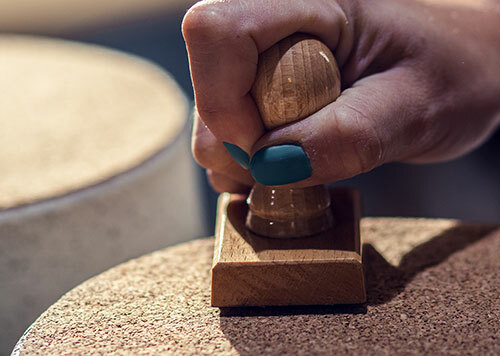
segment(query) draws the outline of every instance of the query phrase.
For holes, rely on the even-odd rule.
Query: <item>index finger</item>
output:
[[[342,64],[345,60],[352,44],[352,26],[348,23],[344,10],[333,0],[286,0],[282,1],[256,0],[250,2],[242,0],[229,1],[202,1],[189,10],[183,21],[183,33],[187,47],[196,104],[201,118],[210,130],[219,140],[237,145],[247,152],[251,152],[253,144],[263,135],[265,131],[256,106],[249,93],[255,77],[259,54],[280,40],[296,32],[303,32],[320,37],[335,53],[337,60]]]

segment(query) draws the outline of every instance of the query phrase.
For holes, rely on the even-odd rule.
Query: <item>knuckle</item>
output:
[[[195,136],[193,138],[191,147],[192,149],[192,154],[197,163],[201,166],[207,169],[213,169],[216,161],[214,159],[214,154],[210,148],[211,147],[204,144],[204,140],[199,138]]]
[[[222,2],[205,0],[199,2],[189,9],[185,15],[182,24],[182,32],[187,43],[202,43],[209,46],[211,43],[223,40],[234,34],[234,30],[238,28],[237,23],[233,19],[230,12],[230,2]]]
[[[207,170],[206,174],[209,182],[213,189],[220,193],[224,192],[241,193],[248,193],[250,187],[244,183],[235,180],[231,177],[227,176],[223,173],[218,172],[213,170]]]
[[[204,136],[197,135],[193,136],[191,148],[192,148],[192,155],[197,163],[204,168],[223,172],[224,171],[230,170],[233,161],[225,155],[225,150],[221,145],[210,138],[207,140]]]
[[[193,114],[193,118],[194,122],[192,130],[191,148],[192,154],[196,162],[201,166],[205,168],[211,168],[213,160],[213,147],[216,143],[216,139],[210,131],[203,122],[200,117],[196,109]]]
[[[209,94],[206,95],[197,91],[196,94],[196,109],[199,116],[202,117],[205,122],[211,123],[215,123],[220,114],[220,106],[211,98]]]
[[[347,105],[342,109],[337,111],[336,115],[338,121],[344,128],[343,142],[344,150],[350,157],[351,167],[352,175],[367,172],[384,163],[384,151],[383,142],[379,133],[375,122],[366,111],[357,109],[352,106]]]
[[[204,153],[204,151],[200,146],[197,141],[193,139],[191,147],[191,149],[193,157],[198,164],[204,168],[209,168],[210,165],[208,160]]]
[[[212,188],[219,193],[221,193],[225,191],[226,190],[224,184],[221,180],[218,174],[211,170],[207,170],[206,172],[207,178]]]
[[[378,136],[374,130],[369,131],[361,132],[359,137],[355,141],[355,150],[357,154],[359,165],[359,171],[362,173],[367,172],[371,170],[380,165],[383,161],[383,153],[381,141]]]

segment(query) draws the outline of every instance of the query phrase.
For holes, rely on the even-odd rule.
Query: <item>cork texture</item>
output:
[[[500,227],[475,225],[445,220],[382,218],[366,218],[361,225],[367,282],[368,301],[366,305],[327,307],[318,306],[302,307],[242,308],[221,309],[210,307],[210,268],[212,259],[213,239],[198,240],[156,252],[118,266],[89,280],[66,294],[37,320],[14,350],[15,355],[64,355],[87,354],[156,355],[160,354],[193,355],[209,354],[232,355],[399,354],[459,354],[496,355],[500,353],[499,332],[500,305],[498,295],[500,281],[498,251],[500,247]]]
[[[144,60],[100,47],[53,39],[11,35],[1,35],[0,40],[0,92],[8,93],[0,96],[0,210],[13,207],[64,194],[70,191],[100,182],[135,166],[151,156],[177,137],[185,124],[188,106],[178,87],[163,70]]]

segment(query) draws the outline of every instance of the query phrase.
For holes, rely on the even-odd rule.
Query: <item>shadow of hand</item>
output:
[[[414,277],[428,268],[440,264],[453,254],[482,239],[499,226],[469,225],[463,224],[451,228],[415,247],[402,258],[398,266],[391,265],[371,244],[363,244],[363,255],[367,284],[367,304],[354,306],[302,306],[254,308],[233,308],[221,309],[220,320],[221,329],[234,348],[242,355],[315,353],[322,354],[336,352],[349,354],[354,340],[360,340],[368,336],[376,339],[382,334],[388,337],[386,328],[392,329],[391,333],[396,334],[408,326],[400,318],[401,310],[392,306],[385,308],[383,305],[388,303],[405,289],[406,285],[412,281]],[[384,309],[380,311],[367,312],[367,306]]]
[[[486,236],[498,227],[494,225],[486,225],[462,224],[447,230],[440,234],[417,246],[404,256],[398,266],[394,266],[387,262],[381,254],[370,244],[363,244],[363,262],[365,270],[367,293],[367,305],[376,305],[388,302],[401,292],[410,281],[418,274],[428,268],[439,264],[445,260],[454,253],[459,251]]]

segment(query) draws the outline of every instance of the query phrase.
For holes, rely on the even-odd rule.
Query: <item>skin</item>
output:
[[[288,186],[301,187],[332,182],[366,172],[386,162],[428,163],[449,160],[471,151],[487,139],[500,124],[500,1],[496,0],[278,0],[220,0],[199,2],[186,13],[182,28],[188,51],[196,104],[192,145],[194,157],[207,171],[211,184],[217,191],[244,192],[254,183],[250,173],[234,162],[222,144],[223,140],[238,145],[251,156],[261,148],[287,142],[299,143],[311,161],[312,177]],[[332,49],[341,70],[343,92],[337,100],[311,116],[300,121],[266,132],[249,91],[254,80],[259,54],[280,40],[296,32],[304,32],[317,36]]]

